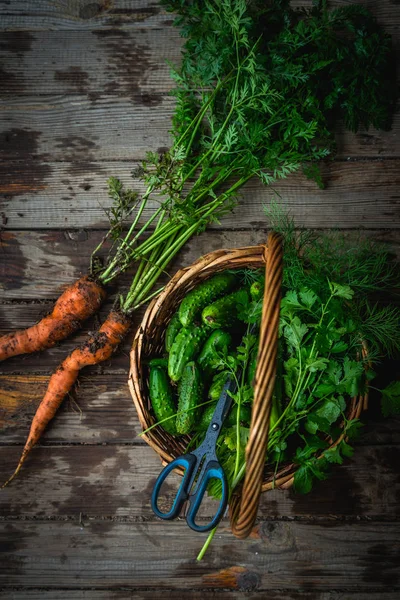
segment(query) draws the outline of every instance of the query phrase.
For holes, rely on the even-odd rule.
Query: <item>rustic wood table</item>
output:
[[[74,396],[67,400],[16,480],[1,493],[0,597],[10,599],[143,599],[168,598],[304,600],[394,600],[400,597],[400,508],[399,503],[400,421],[381,419],[374,397],[353,459],[335,470],[329,481],[319,483],[308,496],[297,496],[291,491],[266,493],[261,502],[258,526],[249,540],[235,540],[225,522],[201,564],[194,559],[206,536],[191,532],[183,521],[164,523],[154,518],[148,502],[161,462],[137,435],[140,428],[127,385],[130,339],[112,361],[84,372]],[[61,288],[86,271],[91,251],[106,231],[107,179],[112,174],[131,183],[131,170],[147,151],[167,148],[173,100],[168,94],[171,84],[166,60],[179,61],[181,40],[170,16],[153,0],[0,0],[1,105],[0,250],[1,287],[1,333],[32,324],[48,311]],[[391,132],[362,131],[356,135],[337,130],[338,156],[324,171],[328,189],[321,191],[301,176],[292,176],[277,187],[300,227],[317,228],[339,227],[351,231],[362,227],[367,235],[400,247],[400,119],[397,113]],[[41,354],[13,359],[0,366],[0,480],[5,480],[15,466],[32,417],[54,366],[84,335],[83,331],[62,345]],[[271,199],[272,192],[256,183],[248,184],[241,207],[221,225],[201,235],[186,246],[169,272],[213,249],[264,242],[268,228],[261,205]],[[400,9],[397,0],[363,0],[399,44]],[[94,318],[86,327],[92,329],[99,323]],[[113,300],[100,313],[101,320]]]

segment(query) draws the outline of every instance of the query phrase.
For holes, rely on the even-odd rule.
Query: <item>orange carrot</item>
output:
[[[88,276],[83,276],[64,291],[55,304],[52,312],[34,326],[5,335],[0,338],[0,361],[21,354],[31,353],[52,347],[59,341],[67,337],[81,326],[83,321],[96,312],[107,295],[101,283]]]
[[[30,431],[17,467],[14,473],[2,487],[6,486],[18,473],[32,448],[39,440],[50,420],[54,417],[64,398],[74,385],[82,368],[89,365],[93,365],[108,359],[117,348],[128,332],[131,324],[130,318],[120,311],[112,310],[99,330],[94,334],[80,347],[73,350],[59,366],[50,378],[47,390],[36,412],[31,425]]]

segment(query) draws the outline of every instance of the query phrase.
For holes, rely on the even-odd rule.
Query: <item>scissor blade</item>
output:
[[[214,433],[218,437],[221,427],[224,421],[231,406],[232,400],[231,393],[236,390],[236,381],[232,376],[228,376],[221,393],[214,412],[211,421],[207,431],[206,437]]]

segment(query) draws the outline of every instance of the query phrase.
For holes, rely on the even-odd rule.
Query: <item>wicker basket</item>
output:
[[[151,302],[136,333],[130,356],[131,368],[129,378],[129,386],[142,428],[147,429],[155,423],[150,407],[147,386],[147,372],[142,366],[143,358],[162,354],[165,329],[176,308],[187,292],[209,277],[220,271],[245,267],[266,269],[266,278],[253,404],[249,438],[246,450],[246,472],[243,485],[233,494],[230,504],[231,531],[239,538],[246,538],[252,530],[257,513],[260,493],[276,488],[288,489],[293,483],[296,464],[286,464],[275,474],[266,470],[265,461],[272,393],[275,379],[278,329],[282,272],[282,248],[281,239],[275,232],[269,235],[267,245],[215,251],[202,257],[190,266],[177,272],[160,295]],[[184,453],[190,438],[186,436],[175,438],[157,425],[142,437],[160,456],[164,464]],[[358,418],[367,403],[367,395],[352,398],[348,411],[348,418]],[[333,447],[341,441],[343,435],[335,441],[331,440]]]

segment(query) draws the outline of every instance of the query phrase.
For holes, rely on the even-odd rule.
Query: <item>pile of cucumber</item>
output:
[[[210,422],[224,384],[229,374],[228,358],[240,343],[247,327],[240,319],[240,307],[252,300],[261,300],[263,292],[262,282],[258,281],[246,285],[234,271],[224,271],[203,282],[187,294],[168,324],[165,335],[165,355],[161,357],[154,357],[149,360],[149,394],[156,421],[168,432],[173,435],[182,435],[197,432],[205,432]],[[250,385],[255,375],[257,349],[255,345],[246,374],[247,381]],[[240,421],[245,427],[249,425],[251,414],[251,406],[244,404],[240,406]],[[234,403],[226,420],[226,426],[233,426],[237,421],[237,407]]]

